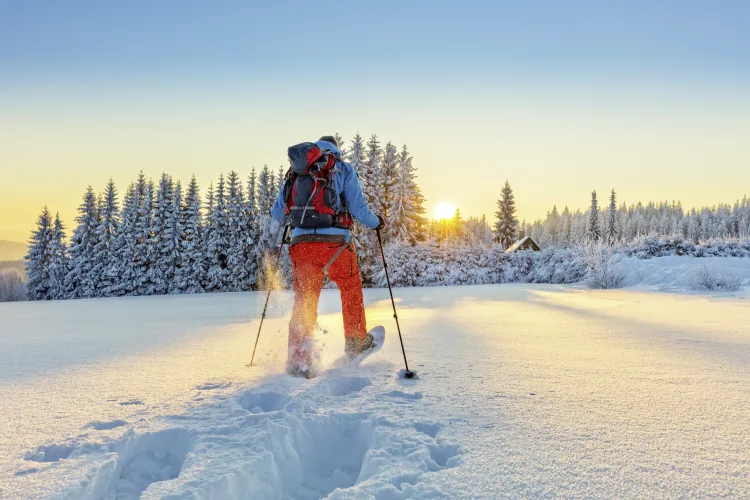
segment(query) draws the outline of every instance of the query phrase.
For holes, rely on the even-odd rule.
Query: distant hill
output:
[[[27,251],[27,245],[24,243],[4,240],[0,240],[0,261],[13,261],[23,259]]]

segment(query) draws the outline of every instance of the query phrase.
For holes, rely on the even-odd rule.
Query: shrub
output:
[[[614,268],[619,256],[612,247],[598,243],[589,243],[582,248],[584,262],[588,271],[586,275],[586,283],[590,288],[599,289],[609,289],[618,288],[622,286],[624,279],[624,275],[618,270]]]
[[[721,273],[704,265],[691,273],[690,282],[691,287],[696,290],[712,290],[735,291],[739,290],[742,282],[740,278]]]

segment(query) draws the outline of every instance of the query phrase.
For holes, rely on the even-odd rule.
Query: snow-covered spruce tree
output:
[[[92,271],[97,297],[104,297],[109,296],[109,291],[115,283],[112,266],[116,266],[115,246],[118,237],[119,217],[118,194],[114,182],[110,179],[103,195],[100,199],[99,208],[99,224],[96,230],[97,243],[94,249],[94,261]]]
[[[265,215],[269,215],[274,202],[275,202],[275,184],[273,180],[273,175],[267,165],[265,165],[258,177],[256,200],[258,207],[258,212],[261,216]]]
[[[64,225],[61,221],[58,213],[56,215],[52,232],[50,248],[51,259],[49,267],[49,271],[50,287],[48,291],[48,298],[54,300],[64,299],[66,296],[64,285],[69,266],[67,245],[64,238],[66,238]]]
[[[382,158],[382,153],[379,141],[376,134],[372,134],[367,144],[363,168],[358,174],[363,193],[370,209],[377,215],[382,215],[383,208],[382,195],[380,191],[381,181],[380,173]],[[357,230],[357,239],[359,263],[363,281],[366,285],[372,284],[379,259],[379,253],[376,233],[370,229],[359,226]]]
[[[45,300],[50,299],[50,290],[52,286],[50,275],[50,267],[52,259],[52,225],[51,216],[46,205],[37,220],[37,228],[32,234],[28,247],[28,251],[25,257],[25,267],[28,280],[26,289],[28,300]]]
[[[138,218],[136,226],[137,231],[136,253],[138,261],[138,280],[139,285],[136,290],[137,295],[153,295],[155,291],[154,273],[153,269],[156,265],[158,260],[158,248],[156,242],[156,237],[153,231],[154,225],[154,200],[156,192],[153,181],[149,180],[145,187],[145,191],[142,196],[139,192]]]
[[[250,243],[250,230],[246,216],[246,205],[244,197],[244,191],[241,180],[236,172],[232,170],[228,177],[228,198],[227,202],[228,232],[227,266],[228,274],[228,291],[238,291],[249,290],[250,281],[246,264],[247,247]]]
[[[215,204],[215,195],[213,186],[213,182],[210,182],[206,197],[206,219],[208,219],[213,211]]]
[[[345,155],[342,154],[342,159],[351,164],[352,168],[359,179],[362,180],[365,169],[365,147],[363,139],[359,133],[357,133],[352,142],[351,146],[347,151]],[[356,248],[361,248],[359,236],[362,229],[355,223],[351,230],[352,240]]]
[[[508,248],[514,243],[517,235],[518,221],[515,214],[516,210],[513,192],[507,179],[501,194],[501,198],[498,202],[498,212],[496,212],[497,221],[495,224],[495,231],[497,240],[503,248]]]
[[[211,260],[208,251],[208,240],[210,225],[215,207],[215,192],[212,181],[209,185],[206,195],[205,202],[205,212],[203,217],[202,232],[202,249],[203,267],[205,271],[202,286],[207,293],[209,291],[208,272],[208,270]]]
[[[570,237],[569,241],[571,244],[575,244],[583,242],[586,238],[586,228],[585,219],[579,208],[572,216],[571,219],[571,224]]]
[[[169,292],[170,282],[174,277],[173,257],[174,245],[173,236],[169,229],[169,222],[173,217],[173,196],[174,184],[170,176],[163,172],[160,180],[153,207],[153,215],[151,219],[151,241],[149,249],[151,251],[150,266],[148,270],[148,279],[151,285],[150,294],[164,295]]]
[[[380,173],[382,161],[382,152],[379,141],[376,134],[372,134],[367,144],[367,148],[365,160],[364,170],[359,177],[363,192],[371,210],[378,214],[382,214],[382,205],[380,189],[381,184],[380,181],[381,175]]]
[[[135,184],[130,187],[123,203],[122,223],[120,229],[121,238],[117,242],[117,252],[120,271],[119,283],[111,293],[117,295],[143,295],[148,289],[148,274],[150,253],[149,248],[151,237],[151,212],[152,208],[150,183],[146,181],[145,177],[141,171]]]
[[[560,216],[558,223],[557,233],[558,235],[558,244],[563,246],[567,246],[570,242],[571,224],[571,214],[569,208],[566,206]]]
[[[135,245],[137,240],[136,227],[138,203],[135,184],[131,183],[124,196],[120,220],[117,230],[117,236],[112,245],[110,265],[105,272],[103,279],[109,283],[109,287],[104,292],[104,296],[116,296],[133,295],[135,287]]]
[[[339,133],[335,133],[333,137],[336,141],[339,150],[341,154],[341,158],[344,159],[347,157],[348,151],[345,147],[345,142],[343,138]]]
[[[465,236],[465,241],[473,246],[487,247],[491,245],[494,239],[491,227],[489,225],[484,214],[480,217],[482,218],[470,217],[463,223],[463,232]]]
[[[397,181],[397,177],[399,164],[399,155],[397,147],[389,141],[384,148],[379,180],[380,186],[379,190],[380,194],[380,213],[386,220],[390,220],[392,216],[391,211],[394,195],[394,187]],[[386,240],[388,239],[389,233],[385,231]]]
[[[596,190],[592,191],[591,205],[588,216],[587,233],[588,239],[592,242],[599,242],[601,239],[601,228],[599,218],[599,211]]]
[[[416,239],[412,232],[416,224],[413,218],[412,210],[412,201],[414,196],[409,169],[409,164],[402,159],[399,164],[396,174],[396,179],[393,189],[393,196],[390,209],[390,215],[388,218],[388,224],[386,228],[387,240],[394,242],[408,242],[414,244]]]
[[[740,220],[740,238],[750,238],[750,200],[744,195],[742,202],[742,212]]]
[[[276,179],[276,185],[274,195],[274,201],[275,203],[275,198],[280,190],[281,190],[285,182],[287,169],[282,166],[280,166],[277,172]]]
[[[244,253],[243,258],[245,269],[247,276],[246,289],[251,290],[255,289],[258,266],[258,262],[256,252],[256,246],[260,238],[260,229],[258,225],[257,207],[248,199],[244,204],[242,211],[242,222],[246,230],[246,236],[247,240],[244,246]],[[256,198],[253,194],[252,199]],[[249,192],[247,197],[250,198]]]
[[[245,216],[245,222],[249,229],[249,237],[250,241],[246,249],[245,261],[246,261],[249,280],[252,289],[256,289],[256,282],[261,259],[260,252],[258,247],[263,231],[260,220],[259,192],[258,179],[254,167],[248,181],[248,190],[247,199],[244,216]]]
[[[427,222],[426,211],[424,207],[424,197],[416,180],[416,169],[413,165],[413,160],[408,151],[406,144],[404,144],[399,159],[399,163],[407,166],[410,189],[409,199],[410,205],[410,215],[409,232],[414,241],[419,242],[426,240],[426,231],[425,227]]]
[[[616,194],[615,190],[612,189],[610,197],[610,203],[607,214],[607,244],[610,246],[614,246],[618,239],[619,233],[617,225],[617,217]]]
[[[452,237],[455,242],[458,243],[462,242],[465,236],[464,231],[464,223],[460,209],[457,208],[451,221],[451,226]]]
[[[205,276],[202,236],[201,203],[198,184],[194,175],[188,187],[184,202],[180,207],[180,220],[182,225],[183,235],[181,243],[181,252],[182,262],[175,272],[174,285],[170,293],[183,293],[188,294],[204,292],[203,283]]]
[[[225,183],[223,173],[219,179],[214,195],[215,204],[208,218],[205,233],[206,243],[205,247],[207,267],[206,283],[204,287],[208,292],[219,292],[227,290],[229,283],[228,277],[229,273],[228,268],[222,268],[220,264],[219,255],[226,255],[229,247],[229,230],[225,194]]]
[[[398,167],[396,171],[396,181],[393,188],[393,198],[387,228],[389,240],[407,242],[413,245],[418,241],[424,241],[424,231],[425,219],[424,198],[417,184],[412,159],[405,143],[398,158]]]
[[[552,211],[547,213],[547,219],[544,224],[544,236],[539,240],[536,241],[544,246],[555,245],[558,237],[557,233],[558,221],[560,217],[556,205],[554,205]]]
[[[620,232],[619,235],[620,240],[626,242],[631,239],[630,230],[631,232],[632,227],[629,223],[629,213],[624,202],[618,210],[617,215],[617,224]]]
[[[98,226],[97,201],[93,189],[89,186],[84,196],[83,201],[78,210],[79,214],[76,220],[78,225],[74,231],[71,241],[69,253],[70,257],[69,271],[65,279],[64,285],[68,298],[91,298],[96,296],[96,282],[92,270],[94,265],[95,249],[98,240],[96,231]]]
[[[258,209],[257,202],[257,177],[256,172],[254,166],[248,179],[247,194],[247,207],[254,216],[256,214]]]
[[[362,176],[362,172],[364,172],[366,168],[365,161],[366,163],[366,154],[364,140],[358,132],[353,140],[350,148],[344,158],[351,164],[354,171],[361,180]]]
[[[274,172],[271,177],[272,183],[270,192],[270,196],[268,204],[269,208],[269,214],[274,206],[280,190],[283,185],[285,172],[282,174],[282,178],[280,181],[278,177],[279,172]]]
[[[179,271],[183,265],[184,259],[183,253],[185,240],[185,231],[182,213],[183,200],[181,183],[177,181],[172,188],[171,208],[165,221],[164,234],[162,238],[162,246],[159,266],[162,270],[162,278],[166,284],[166,293],[173,294],[179,294],[183,293],[183,289],[177,279]]]

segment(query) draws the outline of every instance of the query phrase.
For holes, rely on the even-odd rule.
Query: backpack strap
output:
[[[347,242],[340,246],[336,252],[328,262],[323,268],[322,270],[324,274],[327,274],[328,272],[329,267],[338,259],[343,252],[351,243]]]
[[[297,175],[291,168],[287,171],[285,182],[283,188],[283,197],[285,204],[285,215],[289,215],[293,207],[293,203],[296,192],[295,180],[296,180]]]

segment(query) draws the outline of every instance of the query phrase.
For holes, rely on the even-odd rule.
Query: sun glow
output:
[[[442,202],[435,208],[435,217],[439,220],[444,219],[448,219],[452,218],[455,214],[457,207],[449,202]]]

